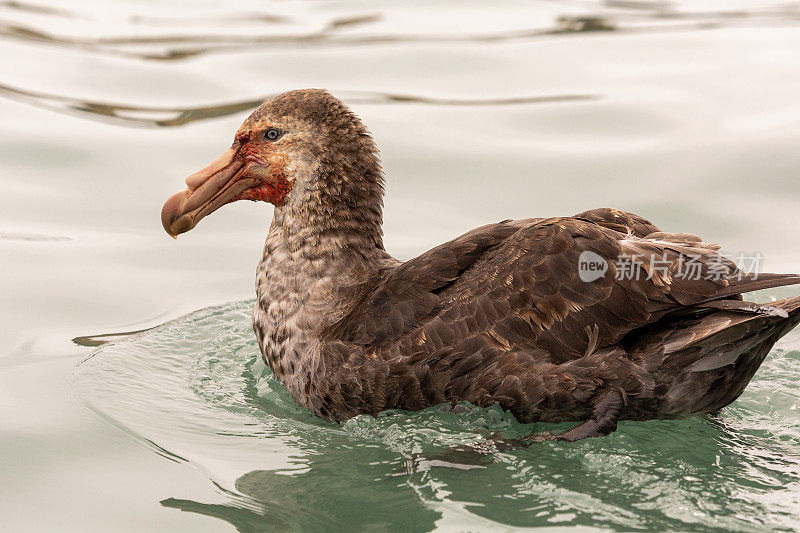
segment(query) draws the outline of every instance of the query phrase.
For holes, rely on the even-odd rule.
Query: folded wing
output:
[[[328,330],[327,338],[370,347],[373,352],[384,351],[418,357],[448,350],[477,353],[484,344],[514,352],[529,352],[556,364],[580,358],[590,350],[615,344],[631,331],[657,321],[666,314],[720,299],[740,299],[739,292],[798,282],[779,276],[759,282],[738,270],[735,264],[719,254],[717,246],[701,242],[695,235],[664,233],[641,217],[613,210],[594,210],[574,217],[505,222],[481,227],[398,266],[374,284],[364,289],[354,308]],[[582,263],[588,258],[606,267],[600,278],[587,274]]]

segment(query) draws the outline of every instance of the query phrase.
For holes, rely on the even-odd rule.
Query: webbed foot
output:
[[[593,410],[591,418],[580,424],[559,434],[553,434],[548,432],[526,436],[522,440],[528,442],[559,441],[565,441],[572,442],[586,438],[606,436],[615,431],[624,402],[621,392],[614,390],[597,393],[592,401]]]

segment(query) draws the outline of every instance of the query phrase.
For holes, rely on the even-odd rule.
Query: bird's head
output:
[[[164,229],[173,237],[190,230],[203,218],[224,205],[239,200],[265,201],[279,207],[298,202],[320,201],[323,196],[337,195],[347,204],[358,205],[359,191],[377,187],[382,194],[382,178],[374,144],[360,120],[340,101],[324,90],[308,89],[283,93],[264,103],[248,117],[236,133],[232,146],[204,168],[185,178],[186,188],[170,197],[163,207],[161,216]]]

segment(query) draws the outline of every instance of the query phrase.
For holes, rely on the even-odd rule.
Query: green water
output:
[[[40,0],[0,4],[0,530],[14,531],[259,531],[355,527],[461,531],[575,527],[626,530],[800,530],[800,330],[781,340],[741,399],[713,419],[623,424],[608,438],[570,444],[546,443],[526,449],[495,449],[485,438],[495,433],[513,437],[532,430],[496,410],[397,412],[331,426],[297,408],[259,363],[248,320],[254,273],[272,210],[249,202],[225,207],[176,242],[165,235],[158,219],[162,203],[190,174],[225,150],[240,122],[262,98],[294,87],[325,87],[351,104],[376,136],[387,176],[385,243],[392,254],[405,259],[478,225],[508,218],[563,215],[605,205],[638,212],[666,230],[695,232],[733,253],[762,254],[766,271],[800,271],[800,54],[800,10],[780,2],[489,2],[236,1]],[[799,293],[789,287],[757,295],[762,302]]]
[[[790,529],[800,525],[796,511],[800,496],[800,429],[796,425],[800,352],[777,348],[743,397],[720,417],[678,421],[626,422],[609,438],[572,443],[549,443],[526,448],[495,446],[492,436],[519,437],[533,430],[499,409],[437,407],[419,413],[387,412],[376,418],[364,415],[337,425],[323,422],[297,406],[259,360],[250,322],[252,300],[208,308],[125,340],[104,346],[77,368],[74,391],[95,413],[108,418],[167,458],[199,468],[222,488],[237,492],[225,503],[205,503],[175,496],[161,501],[163,505],[226,520],[242,531],[333,528],[382,528],[423,531],[436,527],[472,530],[573,525],[660,530],[749,530],[761,527]]]

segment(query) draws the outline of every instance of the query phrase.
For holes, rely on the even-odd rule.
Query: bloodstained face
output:
[[[187,188],[169,198],[162,209],[162,223],[167,233],[174,237],[195,227],[200,220],[225,204],[240,200],[266,201],[278,206],[284,205],[294,183],[289,170],[289,155],[299,139],[292,140],[291,132],[264,118],[262,110],[257,110],[240,128],[231,147],[204,168],[186,178]]]
[[[247,118],[236,134],[232,146],[206,167],[185,179],[187,188],[169,198],[162,209],[162,225],[172,237],[190,230],[204,217],[226,204],[238,200],[266,201],[279,207],[296,203],[301,206],[305,195],[324,189],[352,200],[370,189],[382,193],[380,171],[373,142],[363,125],[344,104],[326,91],[318,89],[303,89],[281,94],[264,103]],[[356,176],[354,181],[335,180],[331,183],[319,181],[322,169],[330,174]]]

